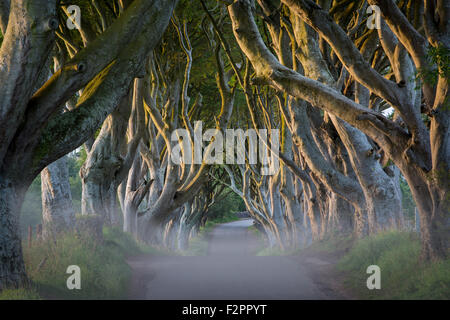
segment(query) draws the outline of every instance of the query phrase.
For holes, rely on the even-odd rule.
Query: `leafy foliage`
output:
[[[427,55],[427,58],[429,62],[429,66],[418,71],[417,75],[421,78],[427,83],[432,85],[436,85],[438,80],[438,76],[448,79],[450,78],[450,50],[442,45],[438,45],[440,46],[430,48]],[[433,68],[432,66],[437,66],[437,68]]]
[[[234,193],[230,192],[224,199],[216,203],[209,209],[208,216],[208,220],[219,223],[223,223],[232,221],[238,219],[233,213],[241,212],[246,210],[244,201],[238,196]]]

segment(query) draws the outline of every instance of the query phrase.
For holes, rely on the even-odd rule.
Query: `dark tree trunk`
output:
[[[24,262],[22,252],[21,239],[19,221],[19,214],[25,193],[25,189],[14,186],[10,180],[0,176],[0,265],[0,291],[6,288],[16,288],[24,286],[29,283],[28,279],[26,275]]]

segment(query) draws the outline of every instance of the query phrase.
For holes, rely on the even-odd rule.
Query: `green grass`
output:
[[[317,252],[328,253],[334,253],[344,251],[344,252],[349,250],[349,248],[353,246],[355,240],[352,236],[334,235],[322,240],[314,242],[308,247],[309,250],[313,250]]]
[[[264,234],[253,225],[248,228],[248,229],[257,239],[259,243],[255,250],[255,256],[287,256],[294,255],[298,254],[301,250],[300,248],[287,248],[283,250],[278,247],[267,247],[268,243]]]
[[[29,289],[7,289],[0,292],[0,300],[37,300],[41,299],[40,295],[39,294],[35,288],[31,288]]]
[[[131,271],[126,261],[127,257],[144,253],[164,254],[159,250],[137,243],[130,234],[123,233],[118,228],[104,228],[104,241],[100,244],[87,235],[78,236],[72,233],[66,234],[59,237],[56,242],[50,240],[46,241],[34,242],[30,249],[24,243],[24,256],[27,273],[33,284],[31,289],[5,290],[0,293],[0,299],[121,299],[126,297]],[[81,290],[67,290],[66,282],[70,274],[65,273],[69,265],[78,265],[81,270]]]
[[[419,259],[421,247],[420,240],[417,234],[404,232],[392,231],[383,233],[357,241],[352,248],[338,263],[338,269],[346,274],[347,280],[345,284],[361,298],[368,299],[450,299],[450,259],[433,263],[422,263]],[[365,282],[369,276],[365,271],[369,265],[379,265],[381,272],[381,290],[368,290]]]
[[[160,248],[148,245],[142,242],[136,241],[131,234],[123,232],[118,228],[104,228],[103,233],[104,239],[104,243],[118,246],[119,249],[124,252],[127,257],[137,255],[143,254],[162,255],[173,255],[173,253],[168,250],[164,248]]]

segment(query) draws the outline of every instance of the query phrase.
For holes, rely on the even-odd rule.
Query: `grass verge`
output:
[[[419,236],[415,233],[391,231],[382,233],[356,241],[348,253],[341,258],[337,265],[337,269],[344,273],[346,280],[344,285],[354,292],[362,299],[450,299],[450,259],[438,262],[428,263],[420,262],[419,258],[421,246]],[[367,267],[371,265],[376,265],[380,267],[381,273],[381,289],[368,290],[366,284],[367,279],[370,275],[366,273]]]
[[[79,236],[73,233],[63,234],[55,241],[50,240],[35,242],[30,249],[24,245],[24,256],[27,273],[33,284],[30,289],[5,290],[0,293],[0,299],[120,299],[125,297],[131,274],[130,268],[126,262],[127,257],[144,253],[165,254],[159,250],[137,243],[130,234],[124,233],[116,228],[104,228],[104,241],[100,244],[88,235]],[[66,273],[67,268],[72,265],[80,266],[81,276],[81,290],[71,290],[67,289],[66,281],[70,275]]]

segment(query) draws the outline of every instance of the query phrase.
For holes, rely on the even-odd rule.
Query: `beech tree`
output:
[[[183,161],[177,164],[172,161],[175,146],[189,145],[192,151],[199,142],[202,146],[203,141],[196,141],[196,128],[193,123],[193,116],[202,106],[202,98],[200,94],[190,105],[190,97],[188,93],[192,67],[192,45],[186,20],[181,21],[174,16],[173,25],[185,60],[184,71],[180,72],[179,66],[170,67],[172,61],[166,58],[171,54],[167,47],[162,50],[162,56],[154,52],[148,68],[148,76],[144,88],[144,104],[151,120],[149,133],[142,146],[145,163],[150,173],[153,183],[150,189],[146,209],[142,212],[139,225],[143,226],[139,233],[144,241],[156,243],[167,243],[167,232],[172,228],[168,225],[173,225],[176,229],[184,211],[188,210],[185,204],[191,202],[196,205],[194,198],[202,189],[208,177],[210,165],[203,157],[199,165],[195,160],[193,151],[189,155],[183,146],[180,150],[182,157],[192,157],[191,162]],[[229,77],[225,74],[220,55],[216,55],[218,69],[217,86],[222,97],[220,108],[215,125],[217,130],[225,131],[234,106],[233,91],[228,85]],[[187,135],[174,139],[173,135],[176,129],[184,129]],[[203,154],[208,155],[214,146],[213,142],[205,144]],[[184,216],[188,215],[187,211]]]
[[[176,1],[133,1],[107,29],[65,63],[45,84],[36,90],[40,77],[47,77],[48,73],[46,66],[55,44],[55,31],[59,28],[58,11],[58,1],[34,1],[2,1],[0,7],[0,23],[4,39],[0,51],[0,229],[0,288],[23,285],[27,283],[21,248],[21,240],[19,232],[19,215],[25,192],[35,177],[48,165],[78,147],[92,136],[108,114],[112,112],[127,93],[135,77],[139,76],[148,55],[157,44],[170,19]],[[62,113],[63,105],[82,88],[83,92],[78,100],[75,109]],[[124,7],[123,0],[118,3]]]
[[[426,36],[419,33],[393,1],[369,1],[369,3],[380,7],[384,24],[378,31],[382,48],[389,61],[389,66],[393,72],[395,81],[388,79],[378,72],[366,61],[349,36],[322,7],[309,0],[299,1],[282,0],[289,10],[313,28],[333,51],[342,67],[358,83],[394,108],[398,116],[397,121],[390,120],[377,110],[368,107],[361,101],[348,98],[324,79],[317,80],[304,75],[282,64],[266,46],[255,22],[252,12],[254,8],[251,1],[234,1],[228,8],[237,42],[252,64],[258,81],[266,83],[281,91],[321,109],[357,128],[375,142],[398,167],[407,180],[420,212],[424,259],[437,259],[446,255],[448,244],[448,185],[447,178],[449,158],[447,81],[448,77],[442,65],[436,64],[437,85],[433,87],[427,82],[424,76],[416,80],[411,80],[415,69],[420,71],[429,70],[430,66],[427,57],[431,48],[447,51],[448,19],[439,17],[447,17],[449,7],[444,5],[444,1],[437,1],[436,7],[432,1],[425,1],[424,21]],[[429,131],[421,117],[420,99],[416,96],[422,93],[430,121]],[[421,84],[422,91],[414,90],[417,83]],[[390,37],[389,44],[384,36]],[[327,2],[321,4],[326,8]]]
[[[291,213],[286,215],[287,225],[292,221],[297,221],[297,227],[292,230],[294,239],[296,233],[302,234],[305,239],[306,226],[312,227],[312,235],[315,240],[323,237],[329,232],[347,232],[352,229],[352,213],[347,201],[352,202],[356,209],[357,235],[362,236],[369,231],[373,233],[380,230],[397,226],[397,219],[401,221],[400,204],[400,195],[394,184],[382,169],[375,155],[372,162],[367,162],[361,151],[358,157],[363,157],[359,161],[367,166],[366,177],[370,178],[370,172],[376,172],[377,181],[370,184],[371,189],[381,189],[381,195],[377,196],[379,200],[384,201],[384,205],[378,204],[367,209],[367,202],[376,198],[369,192],[363,193],[364,186],[360,186],[354,171],[361,172],[360,167],[353,170],[347,153],[344,147],[335,148],[339,137],[328,117],[321,120],[319,114],[310,107],[306,113],[306,106],[299,105],[297,102],[277,96],[279,106],[284,119],[280,122],[291,130],[291,135],[285,138],[283,143],[284,147],[281,157],[286,166],[301,179],[305,187],[302,191],[309,194],[302,200],[308,216],[304,225],[298,224],[301,214],[298,209],[293,210],[297,215]],[[264,13],[262,18],[266,21],[274,50],[283,62],[292,65],[292,52],[298,53],[301,49],[296,46],[295,38],[299,39],[299,47],[303,47],[303,57],[299,59],[314,71],[314,53],[318,50],[313,35],[309,39],[298,26],[295,34],[290,26],[287,31],[281,28],[281,24],[287,24],[280,19],[281,15],[277,11],[270,13],[271,2],[259,1]],[[313,169],[311,173],[300,169],[295,163],[290,145],[291,140],[295,141],[300,152],[308,162],[309,166]],[[285,194],[298,194],[294,189],[298,189],[298,181],[281,186],[280,191],[284,198],[283,209],[287,214],[290,210],[291,204]],[[253,96],[258,97],[258,101],[262,101],[259,93],[252,95],[248,85],[244,90],[250,111],[258,108],[253,102]],[[224,41],[223,33],[210,15],[219,37]],[[243,87],[249,72],[245,76],[238,77]],[[287,42],[291,37],[293,41],[294,48]],[[320,141],[328,141],[328,147]],[[292,172],[287,172],[281,176],[288,176]],[[268,106],[262,106],[262,110],[267,110]],[[228,43],[223,43],[224,47],[229,47]],[[292,108],[293,104],[302,108]],[[315,118],[310,120],[311,112]],[[372,197],[366,201],[365,196]],[[315,69],[320,70],[320,64]],[[263,124],[258,121],[258,127]],[[326,130],[320,129],[326,125]],[[255,211],[249,208],[250,213]],[[261,93],[261,88],[256,91]],[[336,193],[341,196],[336,198]],[[366,215],[370,217],[369,222]],[[273,114],[273,110],[268,113]],[[299,113],[301,109],[305,110]]]

